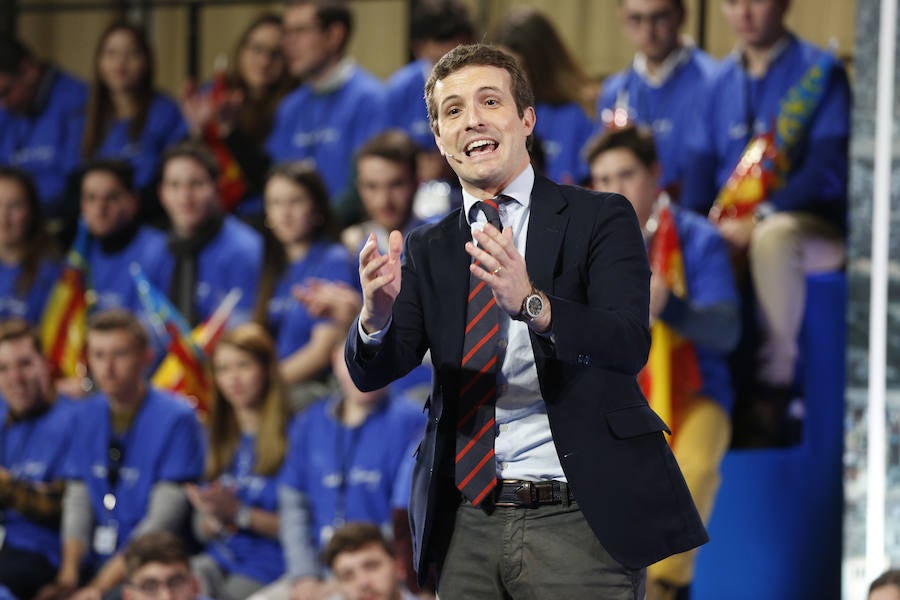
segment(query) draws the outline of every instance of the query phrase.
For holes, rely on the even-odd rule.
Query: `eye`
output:
[[[458,107],[451,107],[447,110],[446,114],[449,116],[455,116],[461,112],[461,109]]]
[[[491,106],[495,106],[499,104],[498,100],[494,98],[490,98],[485,101],[485,105]]]

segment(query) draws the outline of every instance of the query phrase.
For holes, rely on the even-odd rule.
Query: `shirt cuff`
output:
[[[363,328],[360,320],[357,320],[357,327],[360,338],[365,346],[376,346],[381,344],[392,323],[392,315],[383,329],[370,333],[366,333]]]

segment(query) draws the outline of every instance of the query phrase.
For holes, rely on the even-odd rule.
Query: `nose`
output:
[[[479,105],[474,104],[468,112],[467,126],[469,129],[476,128],[482,125],[483,121],[481,115],[481,109]]]

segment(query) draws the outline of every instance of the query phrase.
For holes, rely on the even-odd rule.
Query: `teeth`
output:
[[[488,145],[493,144],[493,142],[489,140],[478,140],[469,144],[466,149],[467,152],[470,152],[476,148]]]

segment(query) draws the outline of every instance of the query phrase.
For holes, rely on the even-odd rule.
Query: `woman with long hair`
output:
[[[588,179],[588,167],[580,153],[593,131],[593,124],[584,108],[585,102],[584,93],[588,78],[547,17],[534,8],[520,7],[509,12],[494,30],[493,42],[517,57],[532,85],[535,96],[537,122],[534,130],[535,140],[540,142],[546,176],[559,183],[580,184]]]
[[[193,566],[208,596],[225,600],[241,600],[279,577],[284,570],[284,558],[278,539],[277,487],[287,445],[286,431],[289,418],[286,398],[280,378],[274,345],[268,333],[258,324],[246,323],[227,332],[215,346],[212,356],[212,367],[215,389],[208,417],[208,442],[205,486],[187,486],[188,497],[196,510],[195,529],[200,539],[206,542],[205,552],[194,559]]]
[[[37,190],[31,178],[25,171],[11,167],[0,166],[0,319],[19,316],[34,326],[39,323],[47,300],[59,273],[59,266],[54,253],[50,250],[49,237],[46,233]]]
[[[331,215],[328,196],[323,180],[312,166],[303,162],[278,165],[270,173],[266,181],[264,196],[267,231],[262,272],[255,311],[255,321],[266,324],[275,337],[282,377],[293,388],[292,395],[300,404],[321,392],[312,385],[300,385],[319,381],[328,368],[330,349],[344,336],[345,328],[331,320],[313,318],[305,307],[292,296],[292,288],[314,280],[339,281],[358,289],[358,278],[354,262],[344,247],[331,239]]]
[[[213,148],[222,148],[218,153],[221,163],[232,159],[239,165],[243,192],[239,198],[229,198],[226,193],[227,210],[250,217],[259,217],[262,213],[261,193],[269,163],[263,146],[272,128],[276,110],[281,100],[296,84],[287,71],[282,51],[283,27],[281,17],[273,13],[263,13],[254,19],[239,37],[232,57],[230,70],[217,72],[213,81],[198,91],[190,90],[182,102],[182,107],[192,135],[202,139]],[[221,164],[223,171],[227,165]]]
[[[187,136],[187,128],[177,103],[154,88],[154,63],[153,54],[143,30],[139,26],[123,21],[116,21],[109,25],[100,36],[94,56],[94,74],[82,144],[83,158],[115,158],[130,161],[135,171],[135,187],[141,191],[149,191],[156,178],[160,155],[165,148]]]

